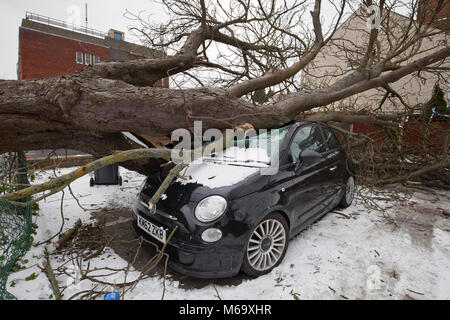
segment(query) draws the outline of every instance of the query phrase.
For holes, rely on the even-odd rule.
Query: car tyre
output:
[[[274,268],[280,264],[286,253],[289,241],[289,227],[285,218],[280,213],[271,213],[262,220],[253,231],[245,247],[244,257],[241,271],[250,276],[255,277],[268,273]]]
[[[356,188],[355,180],[353,176],[349,176],[345,185],[342,199],[340,203],[340,207],[345,208],[349,207],[352,204]]]

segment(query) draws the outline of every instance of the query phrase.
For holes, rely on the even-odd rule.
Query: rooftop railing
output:
[[[105,38],[107,35],[107,33],[97,30],[90,28],[79,26],[72,24],[70,24],[64,21],[45,16],[33,13],[26,11],[26,19],[42,23],[49,25],[58,27],[73,31],[82,33],[102,38]]]

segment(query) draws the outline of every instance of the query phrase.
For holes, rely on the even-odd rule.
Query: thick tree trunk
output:
[[[86,152],[98,157],[110,154],[115,151],[139,148],[137,144],[124,137],[120,132],[127,131],[146,136],[169,136],[173,130],[180,128],[193,128],[194,120],[201,120],[204,130],[212,127],[220,129],[229,128],[245,122],[252,122],[257,128],[274,127],[288,120],[277,114],[268,112],[262,107],[256,108],[252,105],[231,96],[224,90],[206,88],[187,90],[179,90],[148,87],[136,87],[120,81],[99,78],[87,79],[79,75],[57,78],[26,81],[0,81],[0,153],[9,151],[66,148],[70,148]],[[122,164],[127,168],[146,174],[160,166],[161,160],[143,159],[138,161],[133,161]]]
[[[136,87],[120,81],[99,78],[89,79],[77,76],[25,81],[0,81],[0,136],[0,152],[8,151],[12,148],[24,149],[37,148],[76,147],[85,152],[87,148],[98,150],[98,143],[106,138],[115,140],[110,147],[123,144],[116,136],[117,132],[126,131],[141,135],[154,136],[170,136],[171,132],[178,128],[193,128],[194,120],[202,120],[205,129],[212,127],[220,129],[229,128],[242,123],[251,122],[257,127],[272,127],[287,121],[279,113],[270,112],[270,108],[256,107],[240,99],[230,96],[225,90],[206,88],[186,90],[181,90],[146,87]],[[99,148],[108,149],[107,145]]]

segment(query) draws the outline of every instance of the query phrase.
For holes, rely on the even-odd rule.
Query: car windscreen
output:
[[[273,153],[279,150],[281,144],[289,128],[290,127],[281,127],[283,128],[268,130],[261,130],[259,135],[248,136],[243,139],[235,139],[231,145],[231,146],[224,150],[213,154],[207,159],[217,162],[221,162],[246,165],[251,164],[258,165],[256,164],[270,165]]]

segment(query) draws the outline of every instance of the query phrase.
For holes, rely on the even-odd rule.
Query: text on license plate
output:
[[[166,242],[166,231],[163,227],[159,227],[143,218],[141,216],[137,216],[138,220],[137,219],[138,225],[139,227],[146,232],[151,236],[164,243]]]

